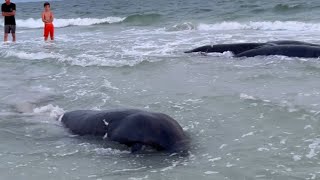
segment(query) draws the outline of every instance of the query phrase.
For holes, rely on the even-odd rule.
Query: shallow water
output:
[[[122,1],[52,1],[52,7],[55,13],[56,38],[55,42],[43,42],[42,33],[42,24],[39,16],[42,6],[40,2],[17,2],[17,43],[1,44],[0,53],[1,60],[0,73],[0,169],[1,179],[179,179],[318,179],[320,175],[319,165],[320,141],[319,130],[320,70],[320,61],[315,58],[306,59],[277,56],[245,58],[233,58],[229,52],[212,54],[205,56],[198,54],[184,54],[183,51],[207,44],[245,42],[261,42],[284,39],[305,41],[318,44],[320,23],[317,19],[320,5],[318,1],[267,1],[225,1],[219,0],[207,2],[190,1],[150,1],[146,2]],[[86,137],[82,138],[73,136],[68,132],[54,119],[65,111],[80,109],[109,109],[121,107],[142,109],[166,113],[176,119],[192,138],[190,156],[184,157],[162,153],[150,152],[132,155],[125,146]]]

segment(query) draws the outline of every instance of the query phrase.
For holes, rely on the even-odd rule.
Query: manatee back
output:
[[[277,45],[275,46],[267,46],[252,50],[246,51],[237,55],[236,57],[252,57],[262,55],[281,55],[291,57],[307,57],[305,58],[319,57],[320,55],[320,47],[315,46],[295,45]]]
[[[103,136],[107,133],[108,127],[108,123],[112,121],[112,122],[121,123],[121,120],[128,116],[129,115],[137,112],[141,112],[139,110],[129,109],[118,109],[114,110],[99,111],[87,110],[79,110],[67,112],[62,116],[61,121],[64,125],[67,128],[73,133],[79,135],[86,135]]]
[[[112,124],[109,124],[109,129],[108,136],[111,140],[116,141],[120,143],[125,144],[130,146],[136,143],[140,143],[142,144],[149,145],[159,150],[171,150],[178,142],[185,141],[186,137],[181,127],[175,120],[168,116],[164,114],[141,111],[141,112],[130,115],[121,121],[121,123],[116,126],[112,126]]]
[[[199,47],[189,51],[185,51],[185,53],[199,52],[210,53],[215,53],[213,52],[221,53],[229,51],[233,53],[234,54],[238,54],[243,52],[249,50],[263,46],[266,43],[237,43],[233,44],[222,44],[210,45]]]

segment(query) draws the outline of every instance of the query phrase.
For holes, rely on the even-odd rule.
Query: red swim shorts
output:
[[[52,41],[54,37],[54,27],[52,23],[48,23],[50,24],[45,24],[44,31],[44,37],[47,38],[48,38],[48,37],[50,33],[50,37]]]

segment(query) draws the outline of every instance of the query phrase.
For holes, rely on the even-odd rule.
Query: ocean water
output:
[[[0,179],[20,180],[25,179],[93,179],[97,180],[126,179],[133,180],[156,179],[225,179],[236,180],[271,179],[275,180],[292,179],[320,179],[320,82],[320,62],[318,58],[291,58],[283,56],[263,56],[248,58],[233,58],[229,52],[211,54],[206,56],[198,54],[184,54],[183,51],[204,45],[221,43],[260,42],[279,40],[297,40],[320,44],[320,1],[258,0],[214,0],[210,1],[178,0],[171,1],[141,0],[72,0],[50,1],[55,17],[55,42],[43,42],[43,26],[40,17],[43,6],[43,1],[14,0],[17,6],[17,43],[0,43]],[[192,139],[189,157],[183,157],[164,153],[148,152],[132,155],[125,146],[88,137],[72,136],[55,118],[66,111],[81,109],[109,109],[122,108],[136,108],[166,113],[178,121]],[[3,33],[3,18],[0,22],[0,33]]]

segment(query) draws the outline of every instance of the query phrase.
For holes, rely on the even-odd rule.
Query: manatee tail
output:
[[[14,105],[15,112],[16,111],[20,113],[33,113],[34,111],[35,105],[33,103],[27,102],[20,102],[22,103],[18,103]]]

